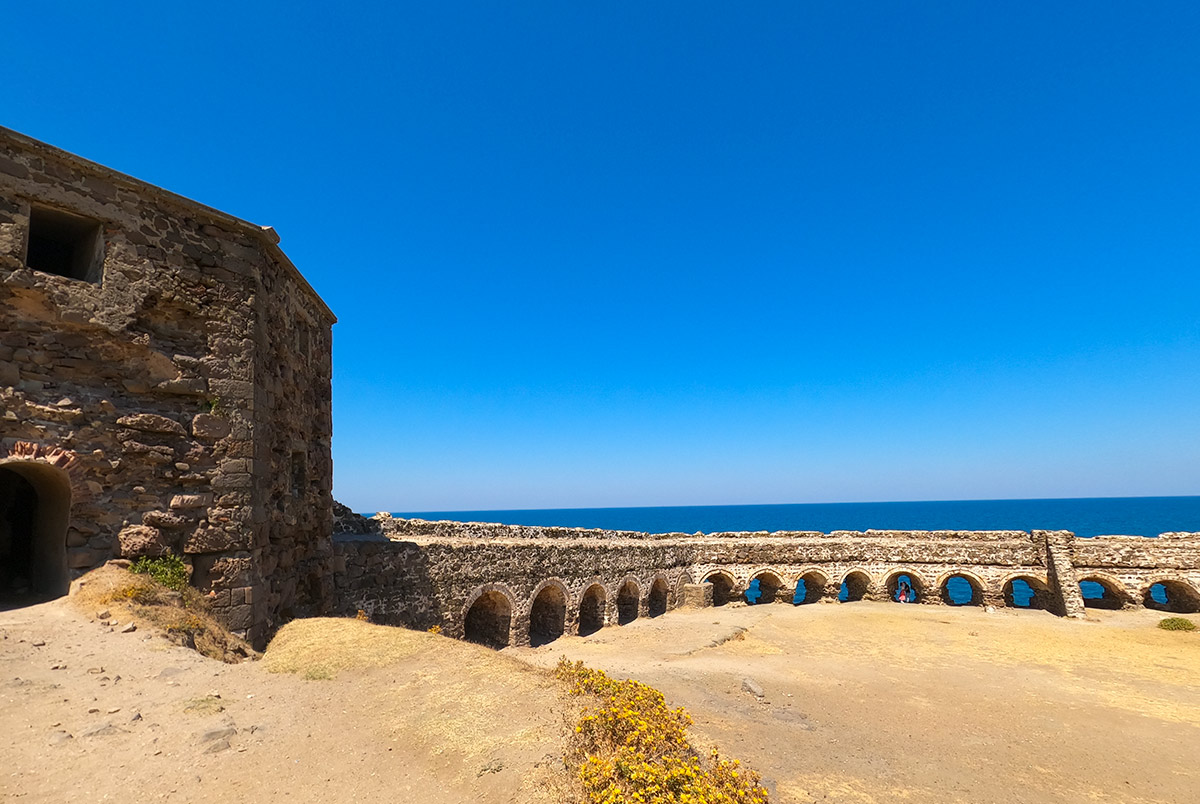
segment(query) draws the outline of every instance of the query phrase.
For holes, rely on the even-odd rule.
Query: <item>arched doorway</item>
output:
[[[926,586],[920,577],[910,571],[898,571],[889,576],[886,582],[886,587],[889,600],[894,602],[915,603],[924,601],[926,593]],[[906,594],[902,595],[901,583],[906,584]]]
[[[625,625],[637,619],[638,615],[640,593],[636,583],[628,579],[620,588],[617,596],[618,624]]]
[[[1189,584],[1181,580],[1160,580],[1147,587],[1143,595],[1143,602],[1147,609],[1178,613],[1195,613],[1200,612],[1200,594]]]
[[[861,571],[852,571],[844,577],[839,593],[839,602],[854,602],[863,600],[869,592],[871,582],[869,576]]]
[[[531,607],[529,623],[530,630],[529,635],[531,646],[536,647],[552,642],[565,632],[566,606],[566,597],[563,590],[555,583],[548,583],[536,596]]]
[[[820,572],[811,571],[806,573],[798,579],[793,595],[792,602],[797,605],[819,602],[824,593],[825,587],[828,582],[827,578]]]
[[[732,578],[722,572],[717,572],[705,579],[704,581],[713,585],[713,606],[721,606],[730,602],[734,597],[735,584]]]
[[[656,617],[666,613],[668,606],[668,586],[666,580],[659,576],[652,584],[648,598],[648,615],[651,617]]]
[[[1004,584],[1003,593],[1006,606],[1018,608],[1049,610],[1055,608],[1053,595],[1048,586],[1044,581],[1036,577],[1024,575],[1012,578]]]
[[[0,464],[0,597],[11,602],[26,602],[66,595],[69,583],[66,561],[66,533],[70,515],[71,489],[69,477],[60,469],[38,461],[14,461]]]
[[[983,605],[983,588],[977,580],[967,575],[959,573],[954,573],[946,578],[941,588],[940,594],[943,602],[948,605],[957,606],[974,605],[979,606]]]
[[[775,602],[783,585],[782,581],[773,572],[765,571],[755,576],[751,581],[744,596],[748,604],[762,604]]]
[[[1080,589],[1085,607],[1104,609],[1120,609],[1132,602],[1120,582],[1113,579],[1099,576],[1088,576],[1080,580]]]
[[[584,593],[580,602],[578,632],[580,636],[586,636],[598,631],[604,626],[606,595],[604,587],[599,584],[593,584]]]
[[[508,645],[511,625],[512,606],[507,596],[495,589],[483,593],[473,602],[464,619],[464,636],[466,640],[498,649]]]

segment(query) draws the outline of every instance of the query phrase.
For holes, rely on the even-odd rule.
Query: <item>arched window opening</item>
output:
[[[552,642],[564,634],[566,613],[566,598],[560,587],[552,583],[544,587],[533,601],[530,612],[529,626],[530,645],[536,647]]]
[[[1127,601],[1127,595],[1111,582],[1098,578],[1093,577],[1081,580],[1079,584],[1085,607],[1104,609],[1121,609]]]
[[[474,602],[468,611],[464,624],[464,635],[466,640],[498,649],[509,645],[512,608],[507,597],[500,592],[492,590],[484,593]]]
[[[1005,604],[1010,607],[1045,610],[1052,608],[1050,591],[1047,586],[1035,578],[1029,577],[1018,577],[1007,582],[1003,589]]]
[[[983,592],[972,579],[960,574],[950,575],[943,586],[941,595],[943,601],[950,606],[983,605]]]
[[[713,585],[713,602],[714,606],[721,606],[730,602],[734,597],[734,583],[732,579],[722,573],[717,573],[706,579],[706,582]]]
[[[66,534],[71,502],[70,484],[62,470],[35,462],[14,462],[0,466],[0,598],[20,604],[66,595],[68,584],[66,561]]]
[[[777,576],[769,572],[763,572],[752,579],[744,595],[746,602],[750,604],[776,602],[783,584]]]
[[[639,591],[634,581],[626,581],[620,588],[617,598],[618,624],[625,625],[637,619],[639,604]]]
[[[1161,611],[1180,613],[1200,613],[1200,594],[1188,584],[1181,581],[1165,580],[1153,584],[1147,589],[1144,599],[1144,605],[1148,608]]]
[[[907,603],[918,603],[924,598],[924,589],[921,583],[910,574],[902,572],[889,577],[887,587],[889,598],[892,602]]]
[[[870,587],[870,579],[865,573],[857,572],[852,572],[843,579],[838,598],[840,602],[854,602],[863,600],[867,594]]]
[[[793,605],[805,604],[817,602],[821,599],[827,579],[818,573],[810,572],[798,579],[792,599]]]
[[[606,595],[604,588],[600,584],[595,584],[586,590],[581,600],[579,615],[579,636],[586,636],[598,631],[604,626]]]
[[[652,584],[648,600],[648,614],[651,618],[660,616],[666,612],[668,607],[668,586],[666,582],[663,578],[657,578]]]

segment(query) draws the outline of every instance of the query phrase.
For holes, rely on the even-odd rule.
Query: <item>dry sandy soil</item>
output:
[[[1155,626],[1163,615],[1151,612],[1095,612],[1087,623],[1041,613],[857,602],[849,605],[727,607],[676,613],[582,639],[572,638],[518,653],[539,665],[552,663],[558,654],[655,686],[693,715],[698,743],[712,742],[761,772],[775,802],[1072,802],[1200,802],[1200,633],[1165,632]],[[742,687],[747,678],[763,692],[761,700]]]
[[[492,651],[431,635],[343,620],[294,623],[263,661],[227,666],[168,643],[145,628],[123,634],[63,600],[0,613],[0,800],[18,802],[185,801],[556,802],[562,727],[576,706],[544,670],[563,656],[653,684],[694,716],[696,745],[714,744],[763,773],[776,802],[1200,802],[1200,635],[1162,632],[1153,613],[1098,612],[1094,622],[1064,621],[1039,612],[1001,612],[890,604],[737,607],[677,612],[583,638],[567,637],[541,648]]]

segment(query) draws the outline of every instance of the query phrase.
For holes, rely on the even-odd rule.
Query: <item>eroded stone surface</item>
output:
[[[258,643],[282,618],[326,609],[331,577],[330,339],[333,316],[279,249],[276,234],[0,128],[0,470],[11,463],[47,463],[51,453],[69,454],[70,509],[57,560],[75,576],[113,557],[187,553],[195,584],[214,593],[218,615],[237,620],[246,636]],[[89,232],[86,265],[76,277],[30,268],[27,248],[35,222],[66,213]],[[235,594],[253,599],[249,612],[225,603]],[[246,563],[245,570],[227,574],[222,558]]]

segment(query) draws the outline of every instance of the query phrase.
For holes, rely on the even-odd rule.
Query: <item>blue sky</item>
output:
[[[427,510],[1029,497],[1200,494],[1200,6],[1190,2],[654,3],[367,3],[348,9],[306,3],[90,4],[47,2],[6,9],[6,80],[0,87],[0,123],[280,232],[283,247],[341,319],[334,331],[335,496],[358,510]]]

